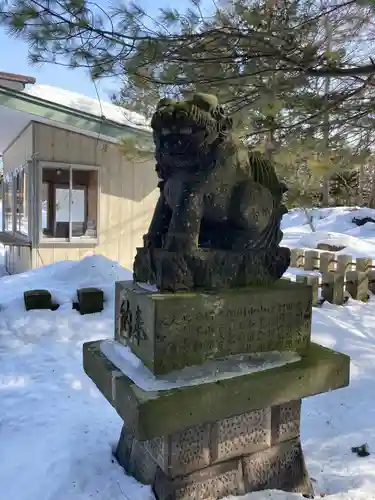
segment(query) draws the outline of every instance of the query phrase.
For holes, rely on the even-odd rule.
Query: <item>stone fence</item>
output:
[[[369,298],[369,291],[375,294],[375,267],[372,258],[358,258],[354,259],[351,255],[336,254],[332,252],[320,252],[316,250],[307,250],[296,248],[291,250],[291,262],[290,267],[302,269],[307,272],[296,276],[296,281],[302,283],[309,283],[313,288],[313,306],[318,306],[327,301],[333,304],[342,305],[346,303],[349,295],[356,300],[366,302]],[[283,279],[291,279],[286,277]]]

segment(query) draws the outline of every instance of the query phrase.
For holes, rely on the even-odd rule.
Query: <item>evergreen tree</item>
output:
[[[25,38],[30,46],[30,58],[34,63],[46,62],[87,67],[93,78],[117,75],[122,81],[122,88],[114,98],[117,103],[150,115],[157,100],[166,95],[181,97],[194,90],[216,93],[229,112],[233,114],[244,141],[274,157],[281,173],[296,189],[299,183],[311,187],[311,193],[322,188],[322,179],[327,180],[339,170],[348,170],[366,162],[374,139],[373,106],[375,95],[373,80],[375,65],[372,59],[373,10],[371,6],[353,1],[246,0],[223,1],[206,13],[198,0],[194,0],[187,10],[161,9],[158,19],[151,19],[141,7],[132,3],[112,9],[109,13],[85,0],[4,0],[0,21],[7,26],[11,34]]]

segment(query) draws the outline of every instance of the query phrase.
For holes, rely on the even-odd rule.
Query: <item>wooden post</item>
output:
[[[309,250],[305,252],[305,258],[304,269],[307,270],[318,270],[319,268],[319,252],[315,250]]]
[[[333,304],[340,305],[344,305],[344,275],[337,272],[326,273],[322,278],[322,297],[329,302]]]
[[[368,272],[372,267],[372,259],[370,258],[357,258],[355,262],[356,271],[363,272]]]
[[[317,306],[318,302],[319,276],[307,275],[297,275],[296,278],[296,282],[307,284],[311,286],[312,288],[312,304],[314,307]]]
[[[291,249],[291,261],[290,266],[293,267],[299,268],[303,268],[305,251],[302,249],[294,248],[296,249]]]
[[[353,299],[365,302],[367,302],[368,298],[368,284],[369,286],[368,274],[365,272],[353,271],[347,272],[346,283],[346,289]]]
[[[329,272],[334,271],[335,261],[335,254],[331,252],[323,252],[321,253],[320,254],[320,271],[323,275]]]
[[[370,269],[368,273],[368,286],[371,293],[375,294],[375,271],[374,269]]]
[[[352,256],[348,255],[338,255],[337,258],[337,266],[336,271],[340,274],[344,276],[349,271],[351,271],[352,267]]]

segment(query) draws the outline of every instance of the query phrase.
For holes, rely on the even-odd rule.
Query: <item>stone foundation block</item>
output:
[[[214,500],[223,498],[232,495],[238,496],[242,495],[246,492],[244,484],[243,470],[241,460],[235,459],[229,461],[220,463],[185,476],[179,476],[172,479],[164,474],[159,468],[152,484],[155,495],[158,500]]]
[[[130,346],[133,351],[154,374],[158,375],[181,369],[187,366],[200,365],[209,359],[217,359],[236,354],[273,351],[295,351],[301,354],[305,354],[310,344],[311,313],[312,307],[312,291],[310,285],[280,280],[271,286],[235,289],[218,292],[199,293],[195,292],[173,294],[148,291],[131,282],[116,282],[115,338],[120,342]]]
[[[217,421],[212,425],[211,436],[211,459],[213,463],[218,462],[250,453],[262,449],[267,448],[271,443],[271,408],[264,408],[266,409],[257,410]]]
[[[172,476],[166,473],[151,457],[145,444],[135,440],[132,445],[128,447],[129,442],[122,433],[116,455],[119,462],[125,469],[127,473],[133,475],[140,483],[152,485],[157,500],[218,500],[229,495],[241,495],[250,492],[268,489],[277,489],[293,492],[298,492],[311,495],[313,491],[306,468],[299,438],[292,439],[244,456],[238,456],[188,473]],[[127,449],[125,455],[121,450]]]
[[[243,468],[245,487],[246,492],[275,489],[306,494],[312,494],[313,492],[306,467],[302,450],[299,438],[277,444],[265,450],[260,451],[243,458]]]
[[[129,432],[139,440],[143,441],[184,431],[207,422],[217,422],[260,409],[278,406],[306,397],[344,387],[349,383],[350,358],[345,355],[312,343],[308,354],[296,362],[258,372],[238,376],[225,380],[177,389],[161,391],[145,391],[139,388],[110,362],[100,349],[100,341],[85,343],[83,347],[84,370],[122,418]],[[241,437],[241,443],[257,445],[267,441],[275,442],[288,439],[298,431],[299,414],[298,403],[291,407],[282,407],[278,410],[273,409],[271,419],[273,423],[270,430],[271,438],[264,434],[265,426],[254,434],[250,422],[255,420],[255,416],[244,422],[243,417],[231,420],[247,437]],[[226,433],[234,427],[226,422],[212,430],[212,434],[219,443],[216,450],[217,456],[222,456],[226,448],[225,441]],[[267,414],[263,414],[262,422],[269,422]],[[289,418],[293,414],[295,419]]]
[[[143,445],[153,459],[166,474],[173,477],[178,475],[185,474],[207,467],[210,463],[210,426],[206,424],[202,424],[161,438],[159,437],[152,440],[142,442]]]
[[[187,474],[230,459],[248,455],[257,451],[267,449],[273,444],[299,437],[300,429],[300,401],[294,401],[276,407],[257,410],[214,422],[203,424],[189,428],[183,431],[145,441],[138,441],[124,426],[121,434],[117,453],[120,463],[129,464],[125,467],[135,473],[141,466],[132,467],[133,462],[140,461],[145,469],[144,476],[149,471],[154,471],[157,465],[167,476],[174,477]]]
[[[271,440],[272,444],[286,441],[299,436],[300,434],[301,400],[295,400],[284,404],[272,407],[272,427],[271,431],[272,435]]]

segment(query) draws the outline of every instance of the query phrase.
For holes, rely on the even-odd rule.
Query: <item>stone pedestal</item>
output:
[[[311,308],[312,292],[310,286],[282,281],[267,289],[259,288],[204,294],[195,293],[163,294],[146,291],[128,282],[116,284],[115,338],[120,344],[129,347],[154,374],[176,379],[187,366],[202,364],[208,359],[218,359],[231,354],[277,351],[299,352],[296,361],[275,366],[270,365],[249,373],[237,373],[228,378],[165,390],[145,390],[135,384],[109,355],[100,341],[83,344],[84,369],[125,422],[116,452],[117,459],[127,472],[143,483],[151,485],[158,500],[217,500],[229,495],[242,495],[248,492],[267,489],[278,489],[311,495],[313,491],[306,469],[300,441],[300,415],[302,398],[344,387],[349,383],[349,357],[310,342]]]

